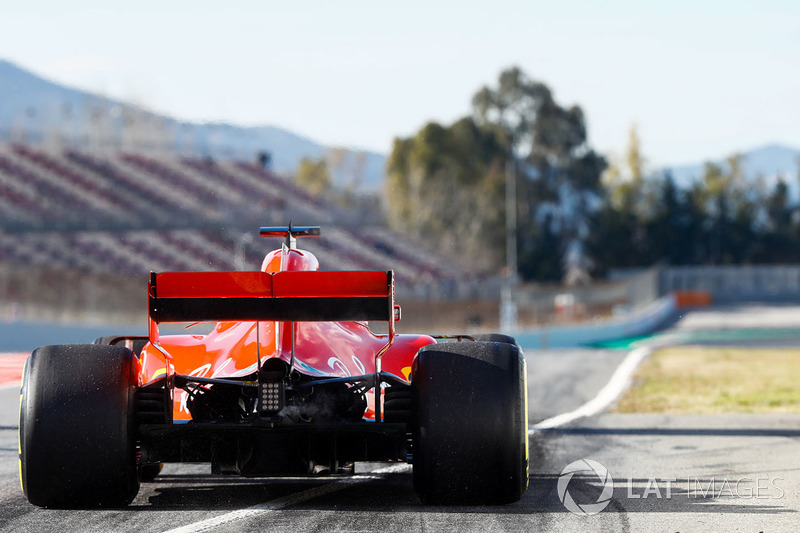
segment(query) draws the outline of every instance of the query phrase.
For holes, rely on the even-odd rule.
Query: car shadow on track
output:
[[[715,435],[744,438],[754,436],[799,437],[799,430],[771,428],[755,429],[569,427],[539,433],[532,439],[529,487],[521,501],[504,506],[460,507],[426,506],[419,501],[413,489],[411,472],[386,474],[372,480],[346,484],[337,490],[327,491],[324,495],[304,498],[284,508],[293,510],[373,512],[382,509],[396,513],[448,513],[529,514],[570,513],[564,503],[564,491],[559,492],[560,472],[553,470],[552,462],[561,463],[557,458],[549,457],[553,452],[545,441],[567,437],[620,435],[669,436],[673,435],[706,437]],[[602,498],[608,502],[602,512],[609,513],[761,513],[766,514],[794,512],[777,499],[774,486],[769,498],[757,499],[752,496],[753,484],[725,485],[718,479],[708,478],[675,480],[667,489],[663,482],[656,488],[650,479],[616,479],[610,497],[602,495],[603,485],[598,477],[576,474],[568,482],[569,496],[579,504],[595,504]],[[161,475],[152,483],[145,483],[131,510],[221,510],[242,509],[347,479],[334,477],[302,478],[245,478],[181,473],[174,475]]]
[[[135,510],[233,510],[260,504],[332,482],[331,478],[285,479],[247,479],[236,477],[184,475],[166,475],[158,477],[154,482],[142,483],[139,495],[128,509]]]
[[[414,494],[411,474],[390,474],[379,480],[351,485],[341,490],[292,505],[284,509],[298,511],[373,512],[377,509],[394,513],[429,513],[520,515],[533,514],[570,513],[558,496],[558,474],[536,474],[531,476],[528,490],[521,501],[504,506],[428,506],[421,503]],[[249,480],[231,480],[227,482],[214,482],[210,477],[200,484],[195,477],[181,480],[169,479],[146,485],[146,495],[141,495],[128,510],[229,510],[246,508],[325,484],[331,480],[316,479],[311,481]],[[707,478],[673,483],[668,496],[662,484],[657,496],[649,484],[649,479],[619,480],[603,513],[724,513],[775,514],[795,511],[773,504],[771,500],[757,504],[750,501],[739,504],[736,495],[729,492],[735,488],[712,487],[714,480]],[[576,476],[569,483],[568,491],[574,501],[582,504],[597,503],[602,491],[602,486],[596,477]],[[641,497],[649,488],[651,492],[645,499]],[[630,498],[630,492],[640,497]]]
[[[605,427],[567,427],[549,431],[561,434],[584,435],[617,435],[656,436],[695,436],[699,437],[718,436],[741,437],[800,437],[800,429],[758,428],[662,428],[642,427],[627,428]]]

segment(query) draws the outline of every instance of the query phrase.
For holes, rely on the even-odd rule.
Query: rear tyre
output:
[[[34,351],[27,361],[22,383],[20,414],[20,473],[23,492],[30,502],[38,506],[71,508],[124,506],[131,502],[139,488],[136,464],[134,405],[136,370],[134,354],[123,346],[87,345],[45,346]]]
[[[517,345],[517,343],[514,337],[507,335],[495,333],[490,333],[486,334],[477,334],[472,336],[476,341],[489,342],[498,342],[510,344]]]
[[[415,490],[424,503],[442,505],[469,505],[511,503],[521,498],[528,485],[528,454],[526,384],[525,361],[516,345],[497,342],[453,342],[427,346],[421,349],[413,367],[412,398],[414,416],[412,421],[413,445],[413,473]]]

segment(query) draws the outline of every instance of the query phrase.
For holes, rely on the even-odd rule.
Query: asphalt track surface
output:
[[[534,431],[530,438],[531,460],[530,488],[520,502],[502,507],[433,507],[421,505],[414,494],[408,466],[397,471],[376,470],[386,465],[362,465],[362,473],[351,479],[246,479],[212,476],[206,465],[168,465],[154,483],[144,484],[133,505],[123,509],[69,511],[40,509],[28,504],[20,492],[17,468],[17,424],[18,390],[13,386],[0,389],[0,531],[13,531],[237,531],[633,531],[800,531],[800,415],[737,415],[715,416],[623,415],[605,412],[547,431]],[[584,350],[528,352],[530,425],[580,407],[603,389],[627,354],[623,350]],[[740,329],[751,330],[773,326],[776,315],[782,328],[800,328],[800,308],[746,308],[694,312],[681,319],[669,334]],[[605,494],[602,481],[593,471],[577,474],[566,486],[568,496],[584,508],[599,501],[607,506],[592,517],[569,512],[559,497],[559,476],[568,464],[586,458],[604,465],[614,482]]]

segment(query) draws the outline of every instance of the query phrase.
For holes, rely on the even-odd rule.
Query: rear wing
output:
[[[149,288],[149,317],[156,323],[236,320],[271,321],[354,321],[362,320],[392,321],[394,314],[393,272],[368,271],[336,272],[285,271],[272,274],[261,272],[181,272],[151,273]]]

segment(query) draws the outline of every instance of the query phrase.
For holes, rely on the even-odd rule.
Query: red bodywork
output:
[[[413,359],[421,347],[437,342],[431,337],[424,335],[394,335],[393,285],[386,272],[319,272],[319,263],[314,255],[305,251],[284,247],[267,255],[259,272],[161,273],[151,282],[150,297],[168,298],[172,297],[195,298],[189,302],[205,300],[226,304],[237,298],[258,304],[267,300],[329,298],[333,303],[338,298],[385,298],[389,307],[386,311],[390,334],[375,335],[364,321],[286,321],[222,320],[217,322],[209,334],[158,335],[158,323],[164,321],[151,309],[149,342],[142,351],[139,385],[144,386],[166,375],[168,379],[175,374],[205,378],[240,378],[256,373],[259,363],[275,357],[289,363],[294,349],[293,370],[311,378],[333,378],[373,374],[378,370],[409,381]],[[176,389],[173,399],[173,421],[189,421],[191,417],[186,407],[186,392]],[[368,394],[364,419],[375,420],[374,393]]]

